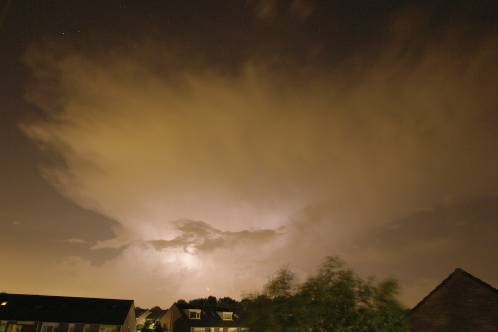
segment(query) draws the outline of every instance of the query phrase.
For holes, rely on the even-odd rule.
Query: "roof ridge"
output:
[[[122,324],[133,308],[134,300],[125,300],[98,298],[70,297],[64,296],[14,294],[4,293],[0,295],[0,300],[7,305],[0,310],[0,319],[5,320],[36,321],[46,321],[76,323],[101,324]]]
[[[0,295],[1,296],[9,295],[14,296],[29,296],[53,298],[64,298],[77,299],[96,300],[117,301],[129,301],[133,302],[135,300],[131,299],[127,299],[107,298],[90,297],[76,296],[54,295],[34,294],[30,294],[12,293],[2,292]]]
[[[458,267],[451,273],[441,282],[428,294],[417,304],[409,311],[407,315],[409,315],[413,312],[419,307],[438,290],[445,285],[452,278],[458,273],[460,273],[467,277],[468,277],[482,285],[498,293],[498,289],[495,288],[491,285],[485,282],[466,271],[461,268]]]
[[[498,289],[493,286],[468,272],[461,268],[456,268],[454,272],[451,274],[456,274],[454,273],[459,272],[468,277],[479,283],[484,286],[489,288],[495,292],[497,292],[498,294]]]

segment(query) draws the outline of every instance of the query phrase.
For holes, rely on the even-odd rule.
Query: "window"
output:
[[[233,313],[231,312],[223,312],[222,315],[222,319],[225,320],[233,320]]]
[[[58,323],[43,323],[42,327],[41,332],[57,332],[58,330]]]
[[[200,311],[189,311],[189,319],[200,319]],[[203,330],[202,332],[204,332]]]
[[[116,326],[108,325],[104,325],[106,326],[101,326],[100,328],[100,332],[116,332],[118,331],[118,327]]]
[[[203,328],[196,327],[194,328],[192,328],[192,332],[205,332],[205,328],[201,327]]]
[[[9,324],[7,328],[7,332],[21,332],[22,328],[22,325],[16,324]]]
[[[228,332],[237,332],[237,328],[228,328]]]

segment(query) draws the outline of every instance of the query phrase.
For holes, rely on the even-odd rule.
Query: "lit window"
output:
[[[21,332],[23,325],[17,324],[9,324],[9,326],[7,330],[7,331],[12,332]]]
[[[222,319],[225,320],[233,320],[232,314],[234,313],[230,312],[223,312],[222,315]]]
[[[57,323],[44,323],[42,326],[41,332],[56,332],[60,329],[58,329],[59,324]]]
[[[198,311],[189,311],[189,319],[200,319],[200,312]]]

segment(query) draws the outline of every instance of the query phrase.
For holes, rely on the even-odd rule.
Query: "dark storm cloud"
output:
[[[388,250],[394,252],[396,248],[400,250],[412,250],[412,245],[423,251],[424,244],[439,240],[443,241],[448,240],[452,241],[454,246],[458,246],[459,256],[466,252],[472,257],[475,253],[471,252],[477,248],[484,253],[488,253],[491,260],[498,258],[492,256],[498,254],[490,249],[498,243],[492,231],[498,229],[498,196],[489,196],[463,200],[455,202],[451,201],[442,203],[432,208],[421,210],[403,219],[384,226],[377,232],[370,235],[376,240],[372,242],[373,247],[384,247]],[[447,248],[451,251],[455,248]],[[438,254],[437,250],[434,254]]]
[[[413,303],[421,299],[421,294],[426,294],[458,266],[472,272],[493,284],[498,284],[498,273],[493,267],[498,259],[496,231],[498,227],[498,197],[494,194],[489,196],[469,197],[462,199],[447,199],[439,202],[432,206],[421,207],[402,217],[376,225],[366,225],[360,230],[354,230],[354,220],[360,218],[369,218],[360,212],[345,208],[339,204],[317,205],[309,207],[298,213],[287,227],[286,232],[293,244],[293,265],[304,275],[314,268],[314,264],[309,262],[309,253],[324,252],[332,252],[343,257],[358,271],[365,275],[374,275],[378,277],[395,277],[400,279],[402,288],[401,299],[407,303]],[[285,262],[286,249],[282,248],[283,252],[276,251],[271,259]]]
[[[257,245],[264,242],[272,241],[278,234],[276,231],[267,229],[255,230],[246,230],[234,232],[219,230],[202,221],[182,220],[173,223],[176,229],[181,234],[171,240],[153,240],[148,242],[159,250],[166,248],[173,248],[178,247],[183,248],[186,252],[194,254],[200,251],[207,252],[222,248],[229,248],[241,244]]]
[[[250,2],[257,17],[263,19],[269,19],[273,18],[276,14],[278,10],[278,5],[279,1],[277,0],[270,0],[266,1],[256,0],[252,0],[254,1],[250,1]]]
[[[294,0],[290,1],[274,0],[249,0],[248,2],[258,19],[270,21],[276,18],[280,15],[285,16],[291,16],[303,20],[307,19],[313,12],[315,5],[315,0]]]
[[[429,291],[445,276],[457,266],[473,272],[494,285],[498,283],[498,273],[493,267],[498,259],[496,230],[498,229],[498,196],[492,196],[474,197],[461,200],[449,200],[433,207],[416,212],[395,222],[389,223],[367,234],[362,235],[357,241],[357,247],[351,250],[351,254],[358,257],[358,266],[365,270],[377,271],[377,274],[394,275],[405,281],[403,299],[414,298]]]

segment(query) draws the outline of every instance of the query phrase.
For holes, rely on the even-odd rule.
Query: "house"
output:
[[[154,329],[156,325],[157,324],[158,324],[164,329],[168,328],[167,327],[167,321],[166,323],[168,309],[164,310],[159,307],[155,307],[147,311],[150,313],[146,316],[145,321],[149,326],[150,329]]]
[[[135,310],[133,300],[126,300],[91,298],[33,295],[0,293],[0,332],[133,332],[135,328]]]
[[[443,332],[461,332],[465,331],[494,332],[498,331],[498,290],[492,286],[475,277],[461,269],[458,268],[452,273],[419,303],[410,311],[407,317],[408,324],[412,329],[413,332],[430,332],[434,331]]]
[[[137,329],[145,324],[146,319],[147,317],[151,312],[150,310],[137,307],[135,309],[136,325]]]
[[[178,304],[178,303],[171,306],[166,315],[166,329],[170,332],[249,332],[248,328],[244,326],[237,314],[230,310],[222,308],[209,309],[192,306],[185,304]]]
[[[147,325],[149,329],[154,329],[157,323],[165,330],[166,324],[166,314],[168,310],[164,310],[157,306],[150,309],[146,309],[138,308],[135,309],[136,315],[136,327],[137,331],[142,329],[143,325]]]

